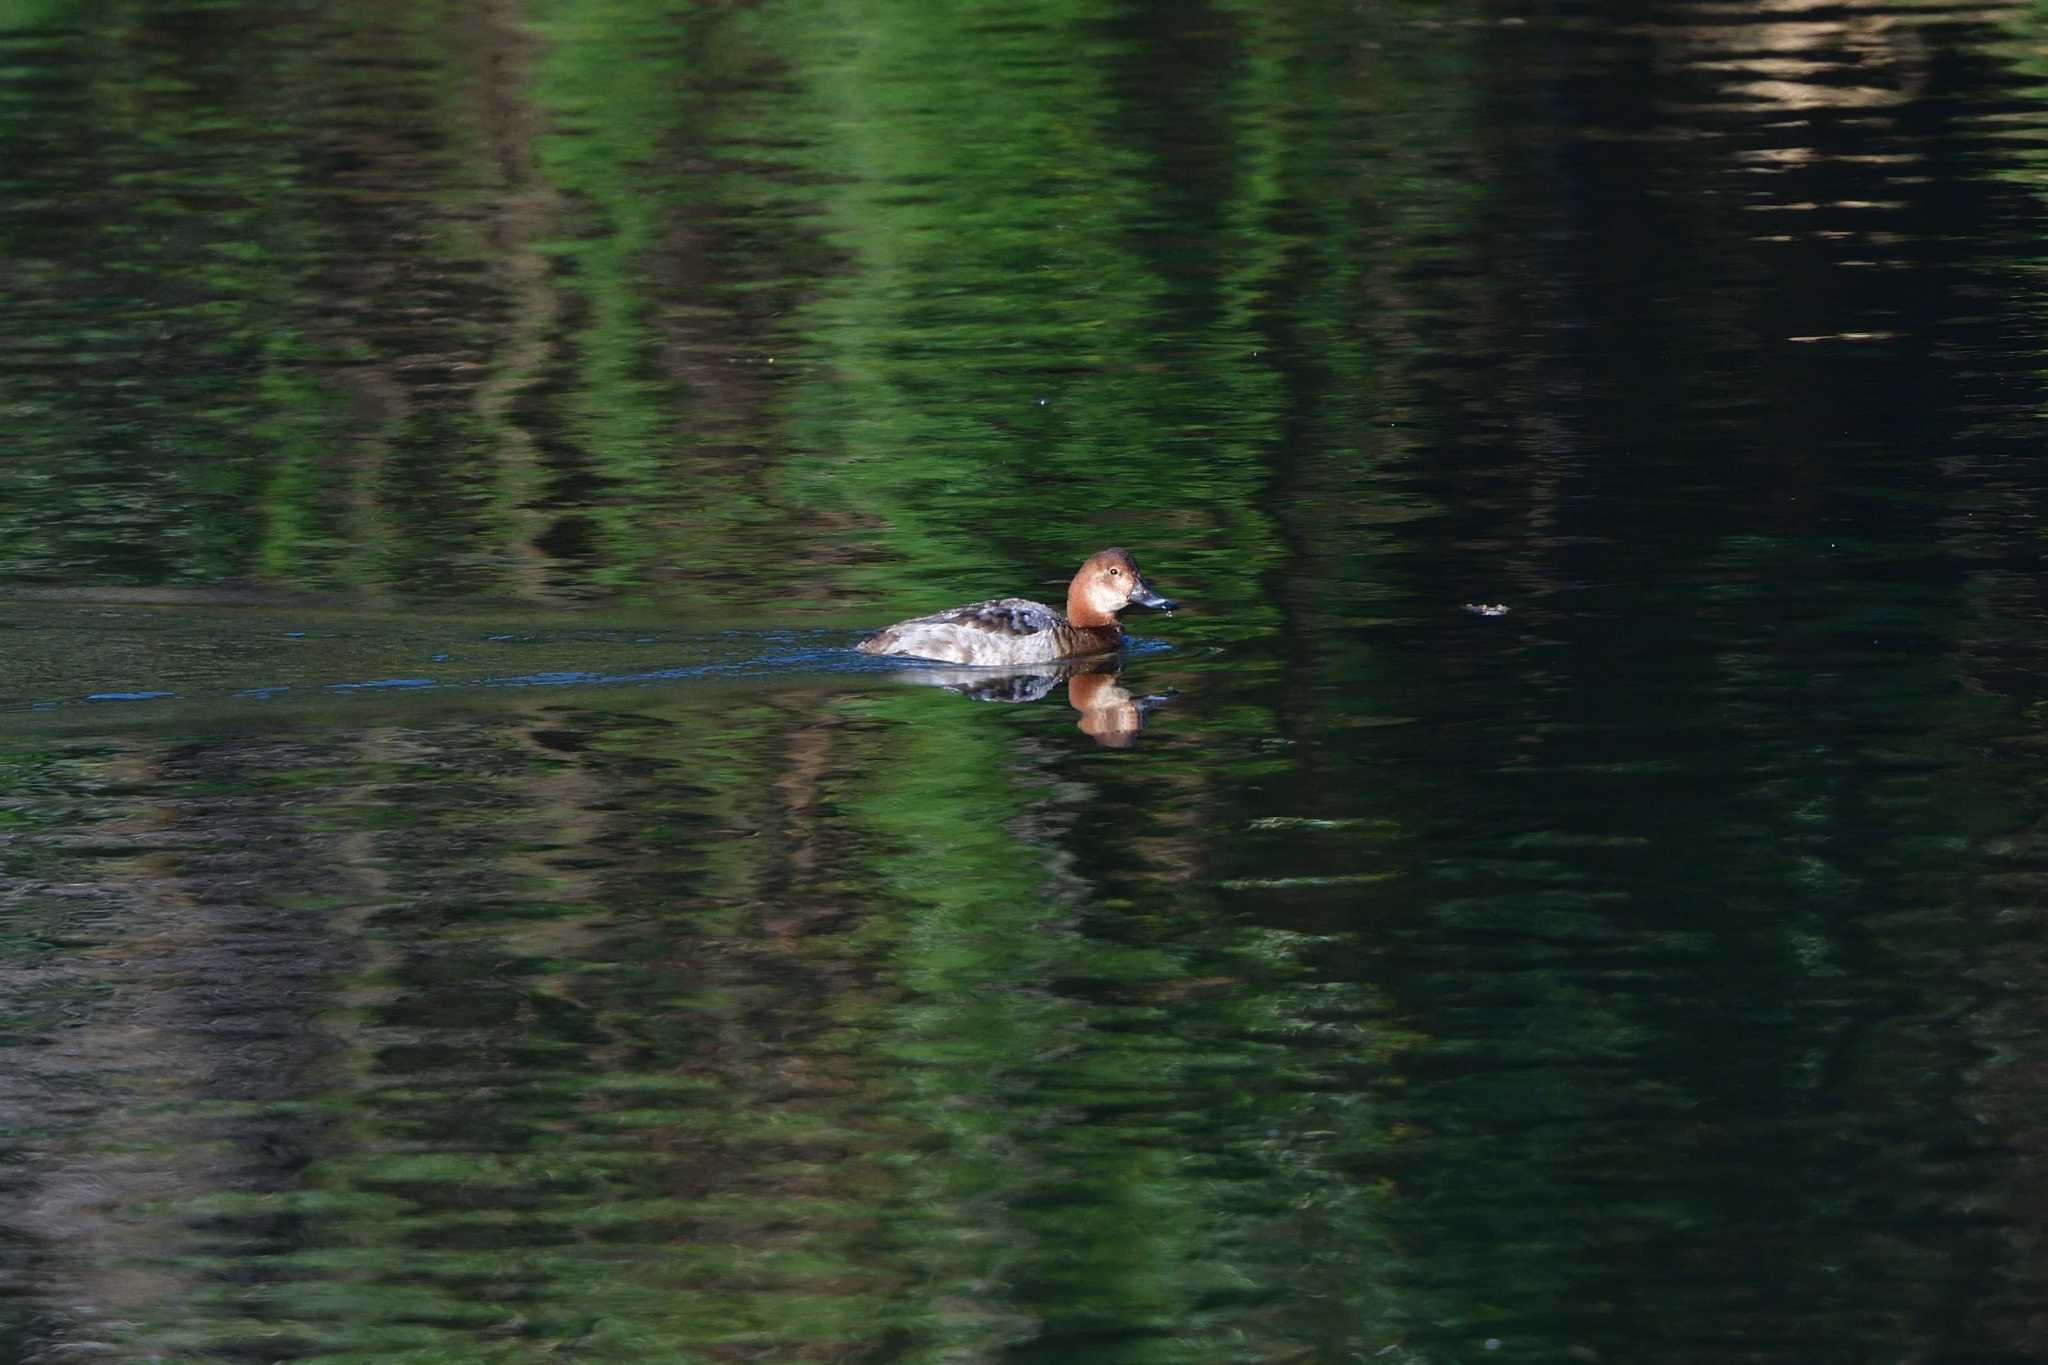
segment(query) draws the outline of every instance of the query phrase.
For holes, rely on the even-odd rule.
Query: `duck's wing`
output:
[[[1017,598],[1001,598],[970,604],[917,619],[917,624],[952,625],[1003,635],[1026,636],[1049,631],[1064,623],[1064,616],[1052,607],[1032,600]]]

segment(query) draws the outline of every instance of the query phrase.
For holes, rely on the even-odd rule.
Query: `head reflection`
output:
[[[1079,713],[1078,728],[1104,747],[1125,748],[1130,746],[1145,723],[1146,709],[1132,693],[1121,686],[1117,673],[1072,674],[1067,683],[1069,704]]]
[[[1044,699],[1064,680],[1069,704],[1079,715],[1076,727],[1102,747],[1130,748],[1152,711],[1172,698],[1172,691],[1140,697],[1121,685],[1117,659],[1035,665],[1027,669],[917,669],[895,674],[898,680],[909,684],[941,687],[980,702],[1027,703]]]

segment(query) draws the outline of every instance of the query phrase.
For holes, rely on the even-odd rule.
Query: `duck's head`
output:
[[[1177,604],[1158,593],[1145,581],[1128,553],[1120,548],[1111,548],[1096,553],[1083,563],[1070,584],[1067,607],[1068,621],[1077,626],[1098,627],[1114,624],[1117,612],[1132,604],[1163,610],[1172,610]]]

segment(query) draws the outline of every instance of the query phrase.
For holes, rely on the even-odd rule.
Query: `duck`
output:
[[[1086,558],[1069,584],[1065,612],[1035,601],[1013,597],[986,600],[898,622],[861,641],[855,648],[866,654],[909,657],[982,667],[1010,667],[1111,654],[1122,648],[1124,634],[1116,614],[1130,604],[1170,611],[1178,605],[1151,588],[1126,550],[1110,547]]]

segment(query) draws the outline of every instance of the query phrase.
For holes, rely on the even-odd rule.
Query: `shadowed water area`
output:
[[[286,4],[0,1],[0,1361],[1267,1362],[2036,1362],[2048,1352],[2048,612],[2048,14],[2032,4],[1102,0],[878,6],[808,0]],[[1013,594],[1055,602],[1084,555],[1125,545],[1177,613],[1131,612],[1120,663],[986,678],[854,654],[866,630],[953,604]]]

